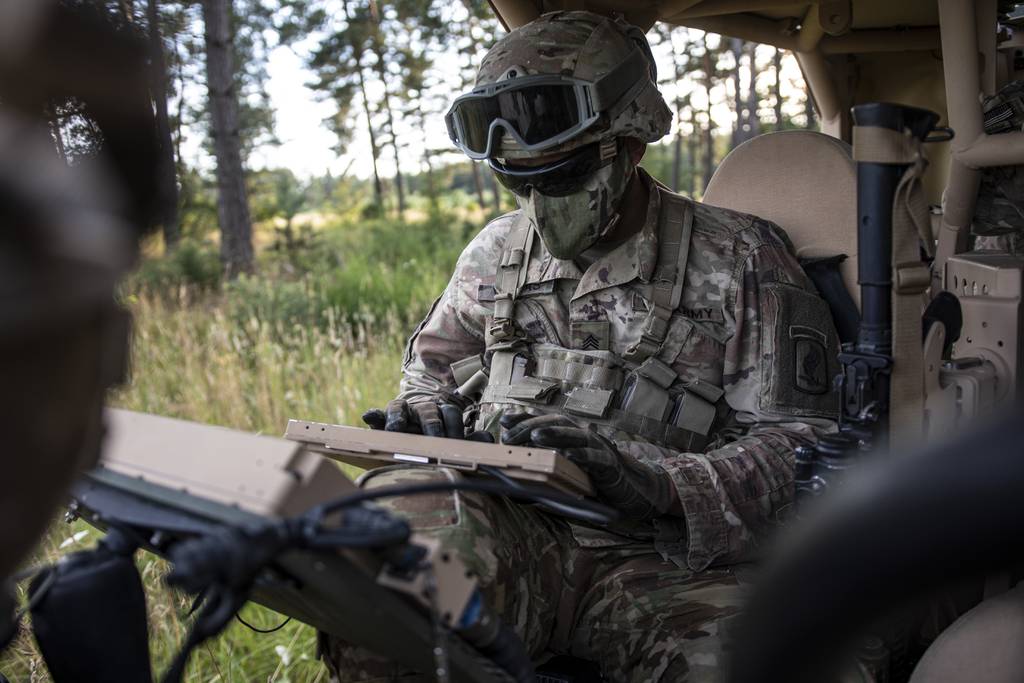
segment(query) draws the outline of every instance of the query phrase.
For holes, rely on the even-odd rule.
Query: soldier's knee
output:
[[[381,505],[408,520],[415,532],[439,539],[446,550],[453,552],[486,583],[497,569],[495,530],[503,509],[495,500],[479,494],[451,491],[419,495],[388,497],[379,501]],[[359,485],[370,490],[386,486],[402,486],[438,482],[459,482],[464,476],[456,470],[448,468],[393,466],[369,471],[359,479]]]
[[[457,493],[452,491],[442,491],[423,494],[391,496],[379,499],[376,503],[407,519],[414,530],[421,531],[453,527],[459,525],[461,514],[461,502]],[[373,489],[388,487],[413,486],[427,483],[460,481],[461,475],[457,472],[447,468],[430,468],[401,465],[372,469],[359,478],[358,483],[362,488]]]
[[[318,633],[320,656],[329,674],[329,683],[428,683],[434,679],[411,670],[386,657],[373,653],[368,650],[324,633]]]

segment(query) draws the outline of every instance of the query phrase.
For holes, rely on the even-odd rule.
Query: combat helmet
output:
[[[500,39],[483,59],[473,90],[456,99],[445,118],[453,142],[471,158],[478,160],[498,158],[512,160],[561,153],[609,138],[632,137],[651,144],[669,132],[672,116],[657,87],[656,67],[644,32],[622,20],[583,11],[550,12]]]

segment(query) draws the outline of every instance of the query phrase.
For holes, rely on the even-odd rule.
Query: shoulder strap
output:
[[[510,339],[514,334],[515,327],[514,318],[514,306],[520,290],[525,282],[535,233],[528,219],[521,212],[514,222],[505,245],[502,251],[495,279],[495,304],[493,321],[491,327],[491,337],[497,340]]]
[[[624,357],[631,362],[642,362],[659,351],[667,336],[671,316],[681,302],[692,232],[693,209],[690,201],[676,194],[662,191],[659,219],[659,230],[658,261],[653,278],[653,306],[644,328],[640,341],[625,352]]]

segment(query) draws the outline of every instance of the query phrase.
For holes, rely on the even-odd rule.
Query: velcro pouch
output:
[[[481,356],[477,354],[452,363],[451,362],[450,366],[455,384],[461,386],[471,379],[475,374],[483,368],[483,361]]]
[[[717,413],[716,405],[704,397],[688,390],[684,390],[675,400],[669,422],[675,426],[684,429],[706,436],[710,431]]]
[[[721,399],[724,394],[724,389],[709,382],[698,378],[687,382],[684,384],[686,391],[696,394],[711,404],[715,404]]]
[[[609,390],[590,388],[575,388],[567,397],[564,407],[565,411],[576,415],[594,418],[604,418],[614,396],[614,392]]]
[[[509,386],[506,391],[507,397],[511,399],[535,402],[548,403],[560,385],[556,382],[543,380],[527,376]]]
[[[678,377],[676,372],[664,362],[652,357],[646,360],[627,377],[620,408],[626,412],[664,422],[670,407],[671,399],[667,390]]]

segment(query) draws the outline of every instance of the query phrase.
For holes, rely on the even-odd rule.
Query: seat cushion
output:
[[[940,635],[927,651],[912,675],[910,683],[1007,683],[1024,681],[1024,587],[1018,586],[1012,590],[984,601],[962,616]]]
[[[788,234],[799,256],[806,257],[846,254],[848,258],[840,267],[844,282],[855,302],[859,303],[859,290],[856,284],[857,240],[856,169],[849,145],[835,138],[812,131],[794,130],[761,135],[741,144],[724,159],[710,181],[702,199],[706,203],[755,215],[774,222]]]

